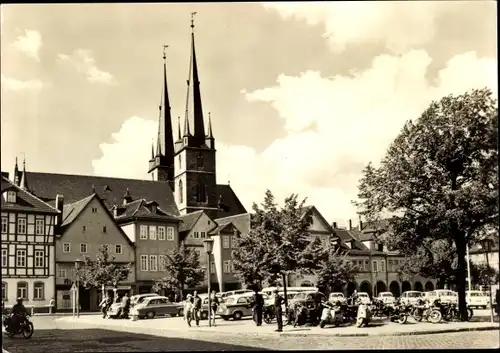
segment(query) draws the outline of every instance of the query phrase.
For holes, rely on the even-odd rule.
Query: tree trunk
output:
[[[285,307],[288,307],[287,294],[287,276],[286,272],[283,272],[282,274],[284,290],[284,295]]]
[[[458,300],[460,316],[462,321],[467,321],[467,315],[466,292],[466,279],[467,275],[466,262],[466,243],[462,234],[456,234],[455,240],[456,248],[457,246],[458,266],[456,276],[456,282],[458,294]]]

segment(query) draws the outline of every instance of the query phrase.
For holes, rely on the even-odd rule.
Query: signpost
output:
[[[77,288],[75,284],[74,282],[70,290],[72,294],[72,301],[73,317],[75,317],[75,315],[77,304],[77,297],[76,299],[77,292]]]

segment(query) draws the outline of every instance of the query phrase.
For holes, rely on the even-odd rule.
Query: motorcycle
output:
[[[2,321],[6,332],[9,337],[13,337],[16,335],[21,334],[27,339],[31,338],[34,332],[34,326],[29,315],[25,316],[18,325],[17,329],[14,332],[11,324],[10,326],[8,322],[12,320],[12,315],[4,317]]]
[[[356,325],[359,329],[359,327],[368,326],[369,323],[371,319],[372,315],[371,311],[368,305],[364,304],[360,303],[362,304],[359,304],[358,309],[356,321]]]
[[[324,328],[326,324],[332,324],[336,327],[342,324],[346,321],[343,311],[338,304],[335,308],[332,303],[322,303],[323,308],[320,323],[320,328]]]
[[[461,321],[459,309],[458,311],[456,304],[449,303],[451,304],[446,304],[444,305],[442,304],[444,308],[443,313],[443,319],[446,321]],[[473,315],[473,311],[469,306],[467,309],[467,321],[470,321]]]
[[[396,322],[400,324],[405,324],[407,321],[408,315],[407,313],[408,309],[406,305],[400,304],[395,304],[394,308],[389,317],[391,322]]]
[[[415,307],[415,311],[414,312],[413,317],[416,321],[420,322],[424,320],[433,323],[439,323],[442,319],[442,315],[440,309],[437,308],[433,306],[421,305]]]
[[[272,305],[265,305],[263,309],[263,319],[266,324],[271,324],[275,318],[275,313],[274,306]]]

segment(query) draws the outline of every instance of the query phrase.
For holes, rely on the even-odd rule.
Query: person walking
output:
[[[127,319],[128,317],[130,306],[130,299],[127,293],[126,292],[122,298],[121,303],[122,312],[121,313],[121,318],[123,318]]]
[[[262,326],[263,310],[264,305],[264,301],[263,297],[261,293],[259,293],[257,288],[254,289],[255,293],[252,301],[254,306],[253,308],[254,310],[254,320],[257,326]]]
[[[190,328],[191,326],[192,316],[193,302],[193,298],[191,294],[188,294],[185,301],[184,306],[183,313],[184,311],[184,318]]]
[[[53,297],[52,297],[50,301],[49,302],[49,306],[50,314],[55,314],[55,309],[56,311],[55,305],[55,301]]]
[[[275,332],[282,332],[283,330],[283,319],[282,317],[283,313],[282,309],[282,305],[284,301],[283,297],[280,295],[278,290],[277,287],[274,291],[274,305],[278,328]]]
[[[197,291],[194,291],[193,296],[193,310],[192,310],[196,324],[197,327],[199,327],[200,316],[200,312],[202,308],[202,301],[200,297],[198,295]]]
[[[105,319],[107,315],[107,312],[109,308],[112,303],[112,300],[109,294],[105,294],[105,297],[104,297],[99,305],[101,309],[101,311],[103,315],[103,319]]]
[[[213,290],[210,297],[211,301],[211,309],[210,307],[211,312],[211,316],[212,326],[216,327],[215,320],[215,316],[217,309],[219,305],[219,300],[217,296],[216,297],[216,292],[217,291]]]

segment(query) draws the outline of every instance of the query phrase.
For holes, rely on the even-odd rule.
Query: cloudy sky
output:
[[[487,86],[497,92],[496,5],[494,1],[416,2],[261,3],[32,5],[2,5],[1,64],[1,170],[12,172],[15,156],[26,157],[28,170],[34,171],[139,178],[146,178],[152,138],[156,135],[157,114],[162,82],[162,44],[168,44],[168,76],[173,116],[183,115],[189,60],[189,13],[196,10],[196,41],[204,112],[211,112],[217,149],[218,183],[229,182],[249,210],[253,201],[260,202],[267,187],[281,199],[291,193],[298,193],[318,207],[328,220],[345,224],[349,218],[357,219],[352,204],[362,168],[370,161],[377,163],[406,120],[418,117],[430,101],[451,93],[459,94],[469,89]]]

